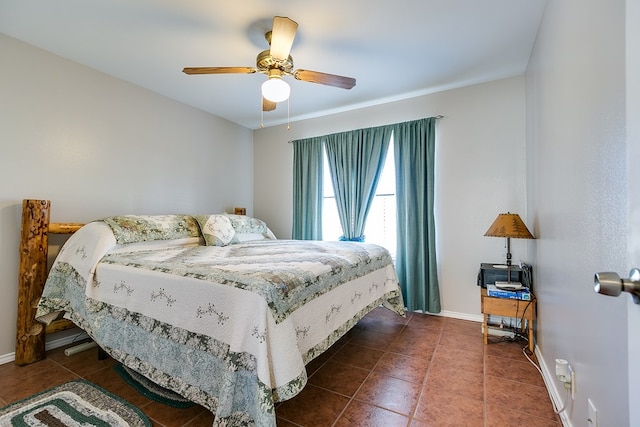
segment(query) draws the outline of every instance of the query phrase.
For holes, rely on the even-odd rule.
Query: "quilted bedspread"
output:
[[[194,237],[134,244],[118,244],[113,232],[104,222],[94,222],[84,227],[68,240],[54,263],[37,310],[37,318],[46,323],[62,313],[83,329],[112,357],[156,382],[210,409],[215,415],[214,425],[255,425],[276,426],[274,403],[294,397],[306,384],[305,364],[331,346],[368,312],[381,304],[403,316],[404,308],[393,263],[387,251],[376,245],[348,242],[273,240],[238,243],[226,246],[202,246],[202,240]]]

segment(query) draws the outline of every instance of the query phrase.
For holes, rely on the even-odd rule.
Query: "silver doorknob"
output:
[[[594,289],[596,293],[612,296],[618,296],[623,292],[627,292],[631,294],[634,302],[640,305],[640,270],[634,267],[630,272],[629,279],[621,279],[617,273],[613,272],[604,272],[596,273],[594,277]]]

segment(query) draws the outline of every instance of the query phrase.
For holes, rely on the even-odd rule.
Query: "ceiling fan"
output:
[[[261,52],[257,56],[255,67],[192,67],[184,68],[183,72],[189,75],[206,74],[228,74],[233,73],[250,74],[258,72],[268,75],[268,79],[262,84],[262,111],[270,111],[275,109],[277,103],[288,99],[290,92],[290,86],[281,78],[286,75],[291,76],[298,80],[347,89],[354,87],[357,81],[353,78],[302,69],[294,70],[293,59],[289,54],[296,34],[298,24],[287,17],[274,16],[272,30],[266,33],[265,37],[271,48]]]

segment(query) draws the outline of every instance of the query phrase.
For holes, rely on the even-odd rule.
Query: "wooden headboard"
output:
[[[47,276],[48,244],[48,234],[72,234],[84,225],[79,223],[50,223],[50,210],[51,202],[47,200],[32,200],[24,199],[22,205],[22,214],[18,287],[17,330],[15,357],[15,365],[26,365],[45,358],[45,334],[57,332],[76,326],[71,322],[63,319],[53,322],[47,327],[35,320],[36,307],[41,296]]]

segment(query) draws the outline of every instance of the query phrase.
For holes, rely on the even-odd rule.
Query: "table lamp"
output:
[[[496,281],[496,287],[507,289],[518,289],[522,287],[521,283],[517,282],[511,282],[510,277],[510,270],[512,263],[510,248],[510,238],[534,239],[534,237],[519,216],[520,215],[507,212],[499,214],[498,216],[484,235],[492,237],[502,237],[506,238],[506,246],[507,282],[502,282]]]

